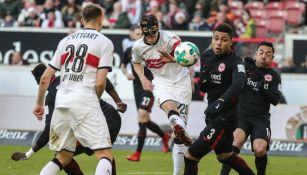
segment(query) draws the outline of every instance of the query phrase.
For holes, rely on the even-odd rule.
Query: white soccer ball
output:
[[[182,42],[175,48],[174,57],[176,62],[181,65],[185,67],[191,66],[198,62],[198,60],[200,57],[200,53],[198,48],[194,43],[190,42]]]

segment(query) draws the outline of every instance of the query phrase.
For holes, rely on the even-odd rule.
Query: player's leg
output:
[[[72,130],[70,129],[69,125],[70,121],[70,117],[68,114],[68,109],[63,108],[59,108],[54,110],[54,116],[51,121],[50,130],[50,138],[49,136],[50,149],[57,152],[57,154],[55,158],[46,165],[44,167],[39,174],[44,175],[54,175],[58,173],[58,172],[70,162],[73,156],[76,144],[76,140]]]
[[[148,129],[155,133],[162,138],[162,145],[163,143],[162,151],[166,153],[167,151],[168,153],[169,149],[168,143],[171,137],[170,133],[168,132],[163,132],[161,128],[154,122],[151,120],[149,120],[147,125]]]
[[[138,138],[137,148],[135,152],[132,155],[128,156],[127,157],[128,160],[133,161],[140,161],[140,158],[141,154],[144,144],[147,132],[147,127],[149,119],[149,115],[148,111],[145,110],[140,108],[139,110],[138,108],[138,119],[139,129],[137,138]]]
[[[238,128],[234,131],[233,136],[234,134],[234,140],[232,149],[233,153],[238,154],[239,154],[242,147],[246,139],[246,137],[245,133],[242,129]],[[231,171],[231,167],[227,165],[223,164],[222,167],[220,174],[221,175],[229,175],[230,171]]]
[[[203,131],[201,132],[199,136],[192,144],[188,149],[184,156],[185,167],[184,170],[184,175],[197,175],[198,173],[198,164],[201,158],[205,156],[207,154],[212,150],[211,147],[212,144],[216,138],[216,132],[212,132],[216,130],[211,126],[213,125],[207,125]]]
[[[64,167],[63,168],[64,171],[69,175],[84,175],[84,174],[81,169],[77,162],[72,158],[70,162]]]
[[[217,158],[221,163],[229,166],[239,173],[239,174],[250,175],[254,175],[254,174],[250,167],[248,166],[244,160],[232,151],[233,147],[232,145],[233,143],[234,137],[233,135],[234,129],[228,128],[222,128],[217,137],[211,148],[214,149],[217,156]]]
[[[71,120],[70,124],[75,136],[78,140],[84,147],[88,147],[94,151],[97,159],[99,161],[97,165],[95,174],[112,174],[112,165],[111,163],[113,159],[111,149],[111,141],[107,124],[104,116],[101,110],[87,111],[82,111],[75,109],[70,109],[69,112],[70,112]]]
[[[180,116],[177,106],[178,103],[172,100],[166,100],[161,104],[161,108],[164,110],[168,117],[170,124],[170,125],[173,129],[176,137],[183,142],[186,146],[191,145],[192,141],[192,140],[187,134],[185,131],[186,125],[186,121],[181,117]]]
[[[269,148],[269,144],[271,135],[271,132],[269,122],[270,121],[255,121],[254,124],[255,127],[254,128],[251,136],[252,142],[252,147],[255,154],[255,163],[257,171],[257,175],[265,175],[266,173],[266,168],[268,160],[267,154],[266,153]]]

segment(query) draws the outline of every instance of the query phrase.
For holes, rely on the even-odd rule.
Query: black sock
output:
[[[243,159],[236,155],[237,154],[232,154],[231,156],[223,160],[219,160],[220,162],[229,166],[235,170],[241,175],[254,175],[253,171],[250,168]]]
[[[139,123],[139,126],[138,139],[137,151],[140,152],[142,151],[146,136],[147,127],[147,123]]]
[[[266,154],[261,157],[255,157],[255,163],[257,171],[257,175],[265,175],[266,173],[266,168],[268,160],[267,154]]]
[[[114,158],[113,156],[112,167],[112,175],[116,175],[116,163]]]
[[[185,166],[184,171],[184,175],[197,175],[198,173],[198,163],[199,161],[189,159],[185,157],[184,158]]]
[[[170,110],[168,114],[168,118],[173,115],[175,115],[179,116],[179,113],[178,112],[174,110]]]
[[[73,159],[72,159],[70,163],[63,168],[65,172],[69,175],[83,175],[83,173],[80,168],[77,162]]]
[[[223,164],[222,163],[222,167],[221,170],[220,175],[229,175],[230,171],[231,171],[231,167],[229,165]],[[234,146],[233,145],[232,149],[235,154],[239,154],[240,153],[240,149]]]
[[[55,158],[52,159],[52,163],[53,161],[58,167],[59,165],[60,170],[64,169],[63,168],[63,166],[59,160],[55,157]]]
[[[149,121],[148,123],[147,121],[147,126],[149,130],[150,130],[158,135],[163,138],[164,134],[163,132],[157,124],[151,121]]]

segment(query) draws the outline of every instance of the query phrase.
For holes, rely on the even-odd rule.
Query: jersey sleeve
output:
[[[281,83],[281,79],[279,75],[273,70],[271,70],[275,72],[271,75],[273,75],[273,79],[271,83],[270,83],[265,80],[264,82],[264,86],[269,86],[268,89],[263,91],[265,95],[265,96],[270,102],[271,103],[275,106],[277,105],[280,99]]]
[[[113,43],[110,41],[111,42],[107,43],[105,48],[103,49],[102,50],[99,62],[98,69],[106,68],[107,69],[111,70],[113,62],[113,59],[114,47]]]
[[[132,52],[131,50],[132,54],[131,52],[132,56],[132,59],[133,63],[142,63],[142,59],[138,51],[137,47],[135,47],[135,44],[132,48]]]
[[[130,62],[132,58],[131,51],[132,53],[132,48],[131,47],[127,48],[124,52],[121,60],[121,64],[128,65]]]
[[[221,98],[228,102],[233,98],[237,98],[239,95],[245,84],[245,80],[246,76],[245,71],[245,67],[240,57],[237,57],[237,58],[233,60],[232,67],[232,83],[231,85],[222,96]]]
[[[166,47],[167,47],[167,51],[173,56],[174,55],[174,51],[177,46],[181,43],[181,41],[180,37],[170,32],[167,32],[167,39],[168,41]]]
[[[49,64],[49,66],[53,68],[54,69],[59,71],[61,69],[61,65],[64,64],[65,58],[63,61],[61,58],[62,54],[65,54],[63,53],[62,53],[63,45],[63,41],[64,40],[60,41],[55,52],[55,53],[52,58]]]

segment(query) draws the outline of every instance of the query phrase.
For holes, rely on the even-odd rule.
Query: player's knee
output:
[[[147,111],[143,109],[139,109],[138,112],[138,122],[143,123],[148,122],[150,120],[148,111]]]
[[[104,157],[110,160],[114,160],[113,159],[112,153],[110,148],[106,149],[102,149],[96,150],[93,152],[95,152],[95,156],[97,160],[99,160]]]
[[[56,164],[59,163],[64,167],[70,162],[72,158],[74,153],[62,150],[62,152],[61,150],[58,154],[57,152],[56,158],[52,160],[52,161],[56,163]]]
[[[257,157],[263,157],[261,156],[265,155],[266,151],[266,147],[264,146],[258,146],[253,148],[254,152]]]

